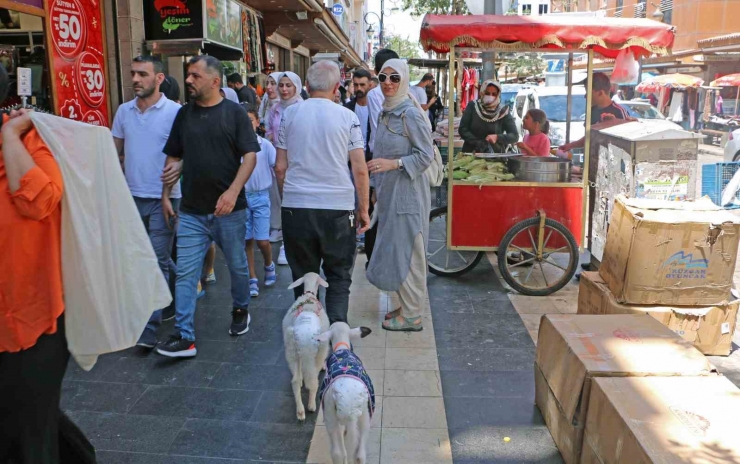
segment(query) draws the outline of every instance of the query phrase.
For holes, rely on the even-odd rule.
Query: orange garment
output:
[[[0,135],[0,251],[0,352],[15,352],[32,347],[41,335],[56,333],[56,320],[64,310],[61,262],[61,201],[63,190],[63,182],[60,170],[53,156],[36,131],[32,129],[22,139],[36,165],[22,177],[19,189],[12,195],[10,191],[2,149],[2,139]]]

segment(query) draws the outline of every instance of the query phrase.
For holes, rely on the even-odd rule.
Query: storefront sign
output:
[[[242,50],[241,8],[239,4],[231,0],[206,0],[206,14],[207,18],[206,31],[206,38],[211,41],[225,46]]]
[[[173,40],[203,38],[203,15],[202,10],[203,6],[201,0],[144,0],[146,36],[148,40]]]
[[[344,7],[342,4],[338,3],[337,3],[333,5],[332,9],[332,13],[336,16],[341,16],[344,12]]]
[[[108,125],[106,66],[103,22],[100,4],[97,0],[48,0],[49,11],[46,22],[48,39],[51,44],[51,74],[55,98],[55,113],[64,117],[96,125]]]

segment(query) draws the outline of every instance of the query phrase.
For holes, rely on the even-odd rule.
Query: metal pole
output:
[[[738,89],[736,97],[734,114],[737,116],[738,114],[738,103],[740,100],[740,86],[738,86]]]
[[[566,129],[565,142],[566,144],[570,143],[571,129],[572,105],[572,89],[573,81],[572,77],[573,57],[573,53],[569,53],[568,56],[566,83],[568,88],[567,93],[567,109],[566,122],[567,120]]]
[[[592,93],[591,91],[593,79],[593,50],[589,48],[587,57],[588,61],[587,70],[586,101],[585,141],[584,147],[583,182],[583,201],[582,224],[582,233],[581,252],[586,244],[586,236],[589,229],[589,195],[590,191],[589,186],[590,153],[591,141],[591,129],[592,99]]]
[[[495,64],[496,58],[496,52],[483,52],[482,57],[483,63],[482,80],[495,79],[497,78],[496,68]],[[503,7],[503,0],[484,0],[484,14],[491,15],[500,15],[504,14]]]
[[[384,48],[384,0],[381,0],[380,5],[381,10],[380,14],[379,35],[379,47],[380,49]]]
[[[453,203],[453,175],[454,149],[455,133],[454,129],[455,107],[455,47],[451,45],[449,53],[448,74],[448,175],[447,194],[448,196],[447,203],[449,210],[446,223],[446,236],[447,240],[446,247],[451,247],[451,223]],[[462,75],[460,75],[458,80],[461,80]]]

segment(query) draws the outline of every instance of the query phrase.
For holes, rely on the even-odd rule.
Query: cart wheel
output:
[[[570,231],[560,223],[551,219],[546,219],[542,232],[542,247],[544,251],[539,259],[537,255],[537,249],[539,241],[540,217],[536,217],[519,222],[511,228],[502,239],[498,251],[498,266],[504,280],[514,289],[521,294],[533,296],[543,296],[551,294],[565,286],[574,276],[579,260],[578,248],[574,238]],[[548,249],[548,243],[565,244],[556,249]],[[516,253],[520,259],[512,263],[507,257]],[[500,259],[504,255],[508,259]],[[523,248],[515,244],[522,244]]]
[[[428,243],[427,256],[429,271],[436,275],[446,277],[453,277],[462,275],[475,267],[483,257],[484,253],[477,251],[465,251],[451,250],[447,249],[447,215],[448,209],[446,205],[432,210],[430,214],[429,236]]]

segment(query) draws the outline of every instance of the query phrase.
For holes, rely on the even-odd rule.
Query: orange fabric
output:
[[[23,139],[26,148],[32,157],[36,165],[22,177],[19,188],[14,194],[10,192],[0,137],[0,251],[0,339],[0,352],[14,352],[33,347],[40,335],[56,333],[56,320],[64,311],[61,264],[61,201],[63,190],[63,182],[60,170],[51,153],[35,130],[31,130]]]

